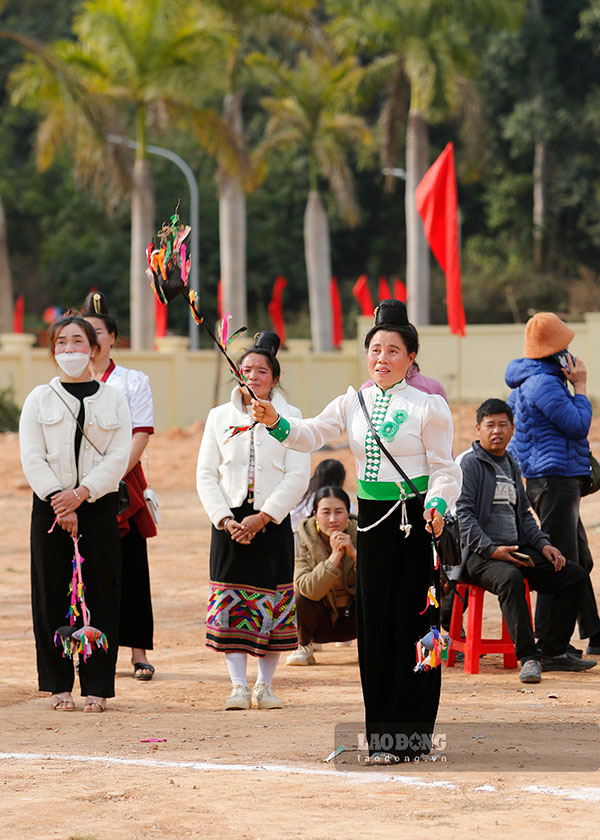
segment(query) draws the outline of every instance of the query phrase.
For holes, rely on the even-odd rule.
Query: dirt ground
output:
[[[162,519],[159,536],[150,543],[155,628],[155,679],[147,684],[133,681],[128,651],[122,650],[117,669],[117,695],[104,715],[58,714],[50,709],[48,697],[38,694],[29,601],[28,530],[31,496],[19,467],[17,435],[0,435],[0,654],[1,760],[0,831],[3,839],[115,840],[155,838],[248,838],[268,840],[289,836],[318,840],[331,837],[406,838],[517,838],[597,838],[600,817],[599,724],[600,667],[577,675],[546,674],[539,685],[522,686],[514,670],[504,670],[500,656],[483,658],[478,676],[465,675],[459,667],[444,670],[438,730],[447,734],[446,750],[440,751],[438,761],[387,768],[360,769],[355,737],[362,715],[356,647],[324,646],[315,668],[279,667],[273,685],[286,704],[284,710],[227,712],[222,709],[230,687],[223,657],[204,648],[204,625],[208,578],[209,525],[194,488],[195,459],[203,427],[156,434],[149,448],[153,484],[161,500]],[[600,494],[583,500],[582,514],[595,555],[600,555]],[[472,440],[473,406],[455,411],[457,453]],[[500,628],[496,601],[488,595],[484,622],[491,636]],[[343,727],[344,750],[337,763],[323,761],[335,747],[335,726]],[[348,467],[350,490],[354,473],[352,455],[344,448],[314,457],[340,457]],[[600,439],[600,423],[595,422],[591,445]],[[592,576],[600,599],[600,570]]]

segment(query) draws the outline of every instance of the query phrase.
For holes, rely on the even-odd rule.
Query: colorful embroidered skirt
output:
[[[233,541],[226,532],[213,527],[210,556],[210,582],[207,617],[207,646],[222,652],[243,652],[258,656],[271,652],[294,650],[298,646],[293,584],[294,548],[289,516],[279,525],[269,523],[263,533],[259,531],[249,545],[242,545]],[[247,500],[241,507],[233,510],[234,517],[239,521],[255,511]]]

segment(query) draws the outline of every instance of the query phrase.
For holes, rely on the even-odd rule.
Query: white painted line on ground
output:
[[[380,772],[338,771],[326,768],[312,768],[295,765],[277,764],[223,764],[212,762],[172,761],[145,759],[133,759],[109,756],[91,755],[75,755],[47,753],[43,754],[10,752],[12,753],[0,753],[0,760],[9,761],[54,761],[70,763],[74,762],[121,766],[145,767],[155,769],[188,769],[204,771],[221,771],[304,775],[360,784],[373,783],[395,783],[409,787],[426,788],[441,788],[454,791],[459,785],[451,782],[434,780],[430,781],[418,776],[401,776]],[[546,795],[592,802],[600,802],[600,788],[591,787],[568,788],[532,785],[521,789],[527,793]],[[491,785],[482,785],[473,789],[480,792],[497,793],[496,788]]]
[[[600,802],[600,788],[577,788],[573,789],[565,788],[557,788],[533,785],[524,788],[524,792],[555,796],[560,796],[563,798],[581,800],[591,802]]]
[[[401,776],[384,774],[378,769],[374,772],[343,771],[278,764],[224,764],[209,762],[166,761],[147,759],[132,759],[109,756],[54,754],[36,754],[16,753],[0,753],[0,760],[15,761],[21,760],[30,761],[55,761],[93,763],[108,765],[129,766],[155,768],[190,769],[204,771],[261,772],[281,774],[298,774],[319,777],[326,777],[340,781],[350,781],[354,783],[377,783],[392,782],[411,787],[455,789],[455,784],[448,782],[434,780],[430,781],[417,776]]]

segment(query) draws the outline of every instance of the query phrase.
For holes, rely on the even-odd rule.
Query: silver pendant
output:
[[[401,512],[401,522],[399,528],[404,534],[404,538],[408,538],[413,525],[408,520],[405,501],[403,497],[402,501]]]

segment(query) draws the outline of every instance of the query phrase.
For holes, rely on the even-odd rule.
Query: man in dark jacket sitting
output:
[[[518,465],[506,450],[514,431],[513,414],[507,403],[497,399],[488,399],[477,409],[477,428],[480,437],[462,457],[460,463],[463,473],[462,491],[457,503],[463,549],[462,578],[498,595],[501,610],[522,666],[519,677],[522,682],[540,682],[542,671],[580,671],[593,667],[596,662],[579,658],[566,651],[576,622],[578,601],[585,585],[586,572],[576,564],[568,563],[538,527],[529,507]],[[541,655],[536,647],[529,611],[525,597],[524,577],[532,589],[554,595],[548,634],[544,640]]]

